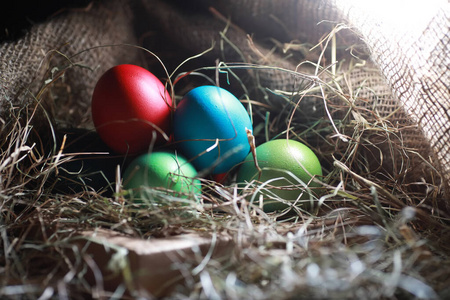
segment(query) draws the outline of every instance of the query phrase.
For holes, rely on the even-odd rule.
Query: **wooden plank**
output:
[[[162,238],[154,238],[147,240],[131,237],[112,231],[101,229],[99,230],[82,232],[80,239],[77,239],[77,243],[90,268],[86,275],[87,281],[94,287],[92,291],[100,293],[114,291],[122,286],[126,286],[127,294],[135,296],[148,297],[159,297],[167,295],[178,286],[186,284],[188,278],[192,278],[198,275],[198,272],[204,264],[211,260],[220,260],[229,259],[234,244],[230,236],[224,234],[216,235],[208,234],[203,235],[192,233]]]

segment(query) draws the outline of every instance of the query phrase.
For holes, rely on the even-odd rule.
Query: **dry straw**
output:
[[[120,157],[111,174],[100,174],[106,181],[101,187],[94,187],[82,170],[73,174],[66,170],[69,163],[86,157],[105,158],[105,152],[99,150],[71,151],[70,144],[76,141],[70,134],[64,136],[65,123],[58,121],[58,117],[73,113],[68,106],[53,102],[52,91],[64,91],[70,97],[70,83],[62,80],[66,74],[86,67],[95,69],[95,65],[70,63],[59,69],[57,78],[46,76],[40,81],[42,88],[27,94],[28,105],[10,110],[9,116],[2,118],[0,170],[1,251],[0,260],[0,295],[5,298],[75,299],[94,298],[136,298],[146,292],[135,288],[125,247],[111,248],[114,255],[110,267],[123,275],[123,283],[111,291],[103,287],[104,277],[85,249],[73,246],[80,240],[97,241],[95,236],[87,238],[80,234],[85,230],[108,229],[138,239],[149,240],[188,233],[209,234],[213,247],[220,236],[228,235],[235,244],[228,260],[218,260],[198,254],[194,259],[171,266],[180,269],[184,282],[171,294],[170,299],[202,298],[219,299],[395,299],[411,298],[444,299],[450,295],[449,216],[441,202],[442,192],[441,180],[431,161],[418,150],[409,148],[404,139],[414,125],[406,121],[396,122],[391,115],[404,115],[400,108],[384,113],[378,104],[388,97],[376,90],[379,82],[368,58],[361,56],[337,62],[333,53],[339,52],[336,34],[342,27],[338,26],[318,44],[297,70],[289,69],[287,63],[274,65],[269,61],[260,60],[262,53],[248,36],[245,40],[249,48],[243,50],[234,42],[229,21],[220,20],[220,43],[210,44],[184,61],[170,76],[176,101],[194,84],[213,83],[234,90],[252,115],[256,144],[278,137],[287,137],[303,142],[312,148],[323,164],[324,174],[321,191],[309,195],[315,204],[313,209],[306,211],[299,205],[280,212],[266,213],[250,202],[233,181],[233,174],[224,184],[202,178],[203,193],[200,201],[189,202],[167,195],[163,189],[149,189],[153,202],[137,205],[126,202],[126,192],[121,187],[121,169],[127,160]],[[215,50],[223,55],[230,48],[241,57],[252,54],[256,61],[235,61],[219,60],[212,64],[204,64]],[[313,45],[275,43],[269,51],[284,53],[279,47],[288,46],[292,49],[281,56],[287,61],[295,49],[310,49]],[[155,64],[155,56],[137,46],[103,44],[101,49],[139,49],[150,65]],[[293,80],[295,89],[264,85],[269,76]],[[92,133],[91,124],[85,126],[76,137],[89,139]],[[411,168],[422,168],[431,176],[410,177]],[[83,275],[93,269],[97,283],[87,282]],[[84,53],[97,52],[99,48],[90,47],[79,50]],[[330,61],[324,64],[323,58],[330,53]],[[62,53],[64,60],[75,55]]]

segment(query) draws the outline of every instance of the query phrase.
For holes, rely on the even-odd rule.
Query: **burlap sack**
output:
[[[7,119],[12,110],[16,111],[30,103],[38,103],[43,100],[59,121],[73,126],[90,123],[90,100],[93,88],[100,75],[108,68],[114,65],[122,63],[140,63],[138,50],[125,46],[118,46],[122,44],[137,45],[137,40],[134,34],[132,9],[129,1],[105,1],[100,3],[96,2],[86,7],[62,12],[50,18],[45,22],[34,25],[25,36],[15,41],[9,41],[0,45],[0,115]],[[42,91],[46,91],[46,97],[41,97]],[[63,111],[65,115],[57,115]]]
[[[177,63],[214,45],[213,49],[203,56],[204,65],[214,66],[218,59],[230,64],[236,62],[269,66],[264,68],[250,68],[238,74],[257,83],[250,91],[262,99],[271,96],[268,90],[279,90],[296,93],[314,84],[317,77],[325,81],[347,74],[344,80],[348,89],[340,91],[347,95],[354,93],[354,87],[361,87],[357,97],[351,99],[355,105],[366,107],[374,112],[374,118],[388,119],[401,137],[397,150],[391,151],[391,146],[382,150],[397,174],[413,174],[410,180],[418,182],[432,173],[444,179],[440,182],[446,189],[450,179],[449,116],[447,112],[449,97],[449,10],[447,1],[433,1],[433,5],[413,3],[406,8],[406,26],[396,27],[389,15],[377,14],[362,2],[333,0],[322,1],[308,0],[259,1],[225,0],[212,1],[200,0],[188,2],[176,1],[143,0],[139,1],[99,1],[87,9],[67,12],[35,26],[22,40],[0,44],[1,100],[1,115],[6,121],[11,110],[40,99],[33,99],[42,87],[42,83],[64,70],[63,91],[54,84],[47,91],[51,98],[50,105],[59,121],[85,127],[90,121],[89,106],[92,89],[100,74],[107,68],[120,63],[144,63],[139,60],[139,49],[127,46],[107,46],[113,44],[140,44],[144,35],[151,46],[164,51],[161,56],[176,58]],[[313,64],[298,64],[303,61],[318,63],[322,67],[345,60],[349,61],[354,56],[364,58],[366,65],[358,67],[350,63],[342,63],[334,77],[328,72],[318,72],[319,68]],[[336,58],[328,51],[321,57],[321,47],[325,47],[328,34],[340,24],[344,24],[347,29],[336,32]],[[396,161],[395,153],[407,150],[411,161],[406,168],[402,161]],[[416,23],[417,15],[411,13],[413,8],[426,11]],[[283,53],[280,49],[297,45],[296,50]],[[70,112],[68,116],[58,116],[58,111]],[[315,51],[308,51],[313,45],[319,45]],[[391,1],[391,5],[401,5],[399,1]],[[422,165],[431,160],[432,167]]]

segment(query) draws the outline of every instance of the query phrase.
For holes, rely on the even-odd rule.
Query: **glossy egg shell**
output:
[[[132,161],[125,171],[123,177],[124,188],[130,191],[135,202],[141,202],[146,200],[150,200],[146,193],[146,188],[158,188],[167,189],[166,192],[171,195],[182,198],[188,198],[201,193],[201,188],[200,181],[197,177],[197,171],[184,157],[173,152],[167,151],[160,151],[156,152],[148,153],[139,156]]]
[[[146,152],[156,133],[156,144],[161,144],[165,142],[165,137],[170,135],[171,125],[171,111],[172,101],[169,94],[160,80],[147,70],[136,65],[122,64],[114,67],[105,72],[98,81],[93,92],[91,108],[93,121],[97,131],[102,140],[114,151],[122,154],[126,153],[135,154]]]
[[[214,174],[225,173],[244,160],[250,150],[246,130],[246,128],[252,130],[252,124],[249,116],[245,108],[242,104],[233,94],[222,88],[214,86],[200,86],[192,90],[185,95],[178,105],[175,111],[173,120],[174,124],[173,134],[176,145],[188,159],[192,159],[195,167],[200,171],[208,171]],[[213,147],[217,139],[219,139],[218,147]]]
[[[310,196],[299,180],[311,188],[317,188],[320,184],[311,180],[314,175],[318,180],[322,175],[322,170],[320,162],[318,158],[312,150],[304,144],[297,141],[284,139],[278,139],[269,141],[260,145],[256,149],[256,154],[259,167],[263,170],[260,175],[255,165],[253,157],[251,153],[246,157],[245,161],[240,168],[237,175],[237,182],[242,186],[247,186],[247,188],[263,187],[255,196],[253,199],[257,200],[262,194],[264,198],[263,203],[263,210],[267,212],[284,209],[289,206],[279,201],[273,199],[278,197],[291,202],[298,200],[304,200],[297,203],[297,205],[302,205],[303,208],[307,208],[309,200]],[[246,185],[254,180],[252,185],[248,186]]]

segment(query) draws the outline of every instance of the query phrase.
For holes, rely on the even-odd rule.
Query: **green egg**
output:
[[[201,184],[198,178],[196,169],[182,156],[173,152],[165,151],[144,154],[133,160],[127,168],[123,176],[124,187],[129,193],[129,198],[138,203],[152,201],[156,200],[154,191],[158,189],[169,195],[183,199],[194,198],[201,194]]]
[[[252,153],[248,155],[238,171],[237,180],[239,186],[245,187],[244,192],[256,191],[248,198],[252,199],[254,204],[262,205],[264,212],[270,212],[287,208],[289,205],[278,200],[285,200],[305,208],[309,206],[310,192],[315,188],[319,187],[320,183],[313,181],[312,177],[322,177],[322,168],[319,159],[311,149],[305,145],[297,141],[284,139],[277,139],[262,144],[256,148],[256,155],[258,164],[262,171],[261,173],[256,167]],[[258,203],[262,195],[263,203]]]

